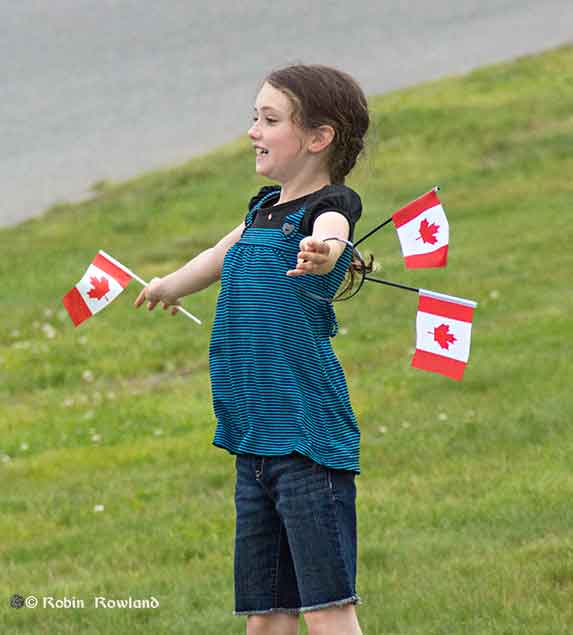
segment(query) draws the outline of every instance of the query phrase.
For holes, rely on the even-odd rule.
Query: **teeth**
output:
[[[268,154],[268,150],[261,148],[256,148],[256,153],[260,155],[263,154]]]

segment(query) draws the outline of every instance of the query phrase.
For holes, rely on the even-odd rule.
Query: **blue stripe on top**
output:
[[[217,425],[213,443],[234,454],[249,453],[265,456],[285,455],[296,451],[325,466],[359,472],[359,453],[360,431],[351,406],[344,372],[332,348],[330,338],[336,335],[338,327],[332,305],[300,293],[300,288],[327,297],[333,297],[342,281],[352,256],[352,249],[347,245],[332,271],[324,275],[287,276],[285,272],[296,267],[299,243],[305,236],[299,229],[305,212],[303,208],[287,216],[281,228],[251,227],[257,209],[266,201],[266,196],[246,215],[244,235],[228,251],[225,257],[210,344],[209,355],[213,404]]]

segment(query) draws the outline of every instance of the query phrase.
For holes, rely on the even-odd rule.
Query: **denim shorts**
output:
[[[297,613],[335,606],[361,603],[355,589],[357,545],[355,472],[327,468],[298,453],[269,457],[244,454],[236,456],[237,476],[235,498],[237,516],[235,542],[235,615],[249,615],[276,612]]]

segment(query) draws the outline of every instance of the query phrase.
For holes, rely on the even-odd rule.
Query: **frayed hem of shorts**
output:
[[[358,605],[362,603],[361,599],[357,594],[352,596],[344,599],[312,606],[306,607],[301,607],[299,611],[301,613],[316,611],[323,609],[335,607],[340,607],[345,606],[351,604]]]
[[[322,604],[298,608],[274,608],[263,610],[239,611],[233,611],[233,616],[241,616],[262,615],[275,613],[279,613],[297,615],[307,612],[317,611],[322,609],[345,606],[351,604],[358,605],[362,604],[361,598],[357,595],[350,596],[351,597]]]
[[[233,616],[243,616],[262,615],[275,613],[279,613],[295,615],[299,615],[301,610],[297,608],[273,608],[271,609],[261,610],[239,611],[233,611]]]

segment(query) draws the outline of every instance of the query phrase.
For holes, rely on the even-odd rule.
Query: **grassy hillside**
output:
[[[470,364],[461,383],[409,368],[415,337],[416,294],[368,283],[356,298],[336,305],[341,331],[333,343],[347,375],[352,401],[363,432],[359,499],[359,591],[365,603],[358,611],[365,634],[435,635],[565,635],[573,630],[573,510],[571,361],[572,357],[571,230],[573,199],[573,47],[565,48],[369,100],[374,121],[368,152],[348,183],[362,194],[365,210],[356,232],[358,237],[410,200],[439,183],[451,230],[450,259],[446,270],[405,271],[395,231],[389,225],[364,244],[376,257],[378,276],[477,300]],[[207,354],[218,284],[185,300],[185,306],[204,321],[201,327],[183,317],[132,309],[137,282],[102,313],[75,330],[61,306],[61,297],[78,281],[98,249],[104,249],[146,279],[172,271],[241,222],[248,199],[264,182],[254,173],[254,155],[246,138],[179,167],[120,184],[99,183],[93,200],[77,205],[59,204],[42,217],[1,231],[0,468],[0,633],[242,633],[244,620],[232,616],[233,459],[211,444],[213,429]],[[9,608],[9,598],[14,594],[84,599],[86,608]],[[159,599],[159,609],[94,609],[93,597]]]

